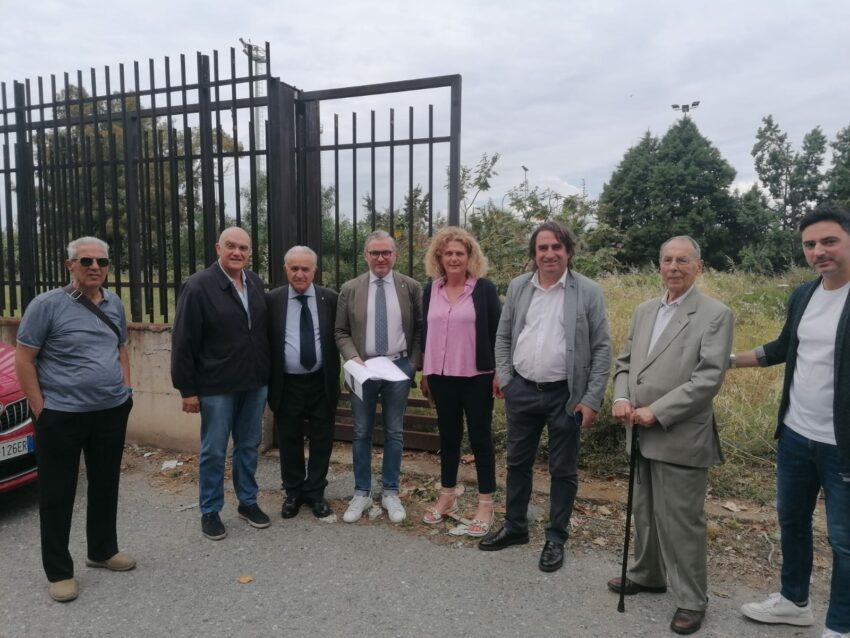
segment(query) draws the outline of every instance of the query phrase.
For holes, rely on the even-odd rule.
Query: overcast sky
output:
[[[191,61],[195,51],[227,53],[243,37],[271,45],[273,74],[298,88],[310,90],[458,73],[463,76],[462,163],[473,165],[484,152],[503,154],[491,195],[497,201],[508,187],[521,183],[525,164],[530,184],[575,193],[584,180],[589,195],[596,197],[625,152],[647,130],[661,136],[677,117],[670,104],[701,100],[693,120],[737,171],[737,184],[747,188],[755,178],[750,152],[761,117],[772,113],[797,149],[805,132],[820,124],[829,139],[850,123],[850,2],[844,0],[785,2],[781,0],[694,0],[687,2],[597,0],[571,1],[431,0],[424,2],[244,0],[240,2],[180,0],[141,0],[132,3],[98,0],[0,0],[0,81],[19,80],[124,64],[186,53]]]

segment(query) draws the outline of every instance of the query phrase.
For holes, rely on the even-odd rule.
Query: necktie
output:
[[[377,355],[386,355],[388,351],[388,335],[387,316],[386,293],[384,287],[385,281],[379,277],[376,281],[377,288],[375,298],[375,350]]]
[[[309,371],[314,367],[317,361],[315,344],[315,335],[312,314],[308,306],[308,296],[304,295],[299,295],[295,298],[301,302],[300,325],[300,361],[302,366]]]

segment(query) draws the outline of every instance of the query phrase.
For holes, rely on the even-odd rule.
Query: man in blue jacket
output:
[[[813,557],[812,516],[820,490],[824,489],[828,536],[833,554],[831,590],[823,638],[850,637],[850,338],[850,211],[824,203],[801,219],[802,246],[807,263],[820,275],[817,279],[799,286],[790,297],[786,322],[778,339],[753,350],[731,355],[731,368],[785,364],[784,382],[775,437],[779,439],[777,450],[777,512],[780,526],[783,561],[780,590],[763,602],[742,605],[742,614],[762,623],[804,626],[814,624],[809,588]]]
[[[256,504],[258,488],[255,477],[270,367],[270,350],[267,331],[267,313],[262,279],[246,268],[252,252],[250,238],[242,228],[233,227],[223,230],[216,246],[218,260],[206,269],[194,274],[186,281],[178,300],[173,329],[171,374],[173,385],[181,392],[183,412],[201,414],[201,444],[199,470],[200,505],[203,535],[213,540],[224,539],[226,531],[219,514],[223,504],[223,488],[225,461],[229,437],[233,438],[232,472],[235,491],[239,502],[238,515],[255,528],[269,527],[270,519]]]

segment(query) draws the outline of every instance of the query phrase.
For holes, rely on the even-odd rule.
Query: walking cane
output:
[[[622,564],[620,595],[617,610],[621,613],[625,611],[624,603],[629,545],[631,516],[633,503],[634,481],[638,443],[638,426],[633,424],[631,430],[631,442],[629,464],[629,484],[627,502],[625,531]]]

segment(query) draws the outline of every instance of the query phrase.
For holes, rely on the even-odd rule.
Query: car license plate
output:
[[[27,436],[0,443],[0,461],[34,452],[34,445],[33,436],[29,435]]]

